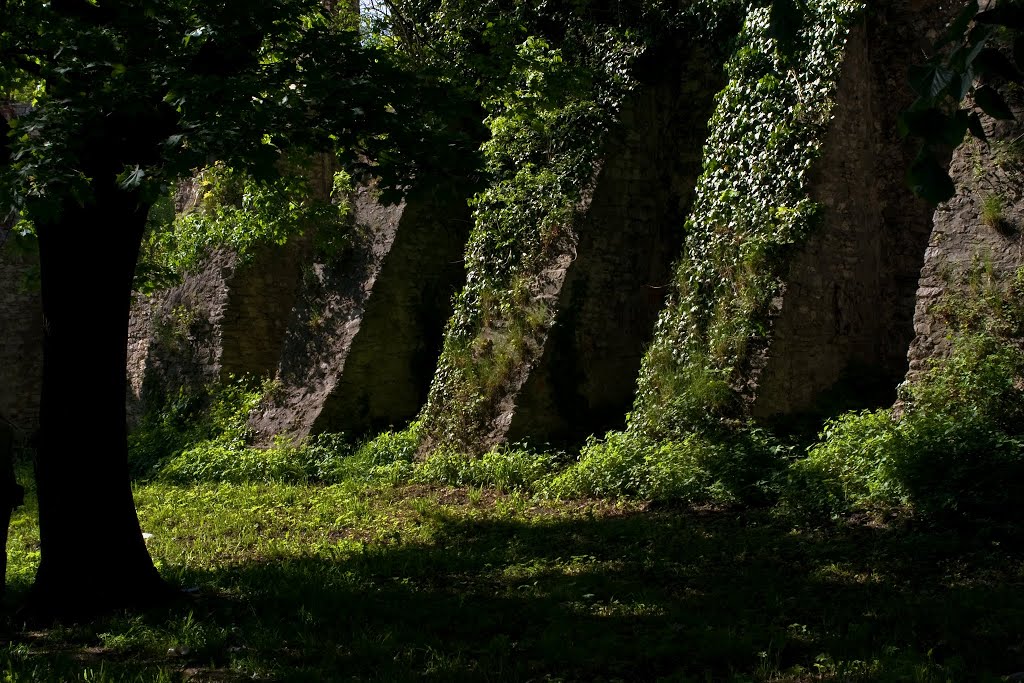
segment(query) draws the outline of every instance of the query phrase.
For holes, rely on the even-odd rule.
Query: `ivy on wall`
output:
[[[623,101],[637,87],[636,62],[663,32],[685,30],[693,41],[721,45],[723,30],[742,5],[737,0],[706,0],[671,8],[655,2],[640,2],[622,12],[606,16],[595,9],[599,3],[584,3],[563,15],[544,6],[527,8],[532,18],[503,16],[501,27],[490,21],[483,30],[484,39],[506,41],[500,63],[511,67],[483,100],[492,137],[482,147],[492,183],[472,200],[475,223],[466,252],[467,284],[456,300],[455,312],[448,326],[445,346],[424,412],[423,432],[441,444],[474,451],[492,423],[498,401],[539,348],[556,314],[544,293],[544,270],[555,265],[559,256],[573,253],[577,240],[577,220],[599,170],[609,133],[614,128]],[[557,37],[529,31],[554,19],[562,22]]]
[[[864,6],[853,0],[819,0],[807,3],[808,14],[782,50],[774,37],[769,7],[752,7],[727,68],[729,83],[718,96],[704,153],[704,171],[698,182],[695,203],[686,224],[683,254],[676,266],[673,292],[656,325],[655,338],[642,363],[636,400],[625,431],[608,433],[603,440],[592,439],[583,449],[578,462],[554,478],[549,488],[557,495],[624,495],[722,503],[775,497],[788,447],[744,419],[744,381],[750,357],[766,341],[774,304],[781,290],[789,256],[809,237],[820,213],[809,193],[810,170],[820,154],[830,119],[847,35]]]
[[[730,83],[719,95],[705,150],[704,172],[699,181],[694,208],[686,224],[684,254],[676,268],[675,293],[657,323],[656,338],[642,366],[636,405],[628,428],[649,438],[681,433],[741,415],[741,388],[737,384],[754,342],[766,337],[773,300],[779,293],[789,254],[810,235],[819,209],[809,194],[809,172],[819,153],[830,119],[847,33],[863,7],[855,0],[821,0],[808,4],[811,15],[796,37],[797,44],[783,55],[770,35],[770,18],[768,8],[755,8],[749,13],[739,46],[727,66]]]

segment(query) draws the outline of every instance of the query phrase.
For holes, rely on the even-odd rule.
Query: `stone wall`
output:
[[[450,300],[463,278],[461,256],[469,225],[469,211],[464,201],[439,201],[426,196],[413,197],[401,205],[383,206],[376,200],[372,188],[360,186],[352,203],[358,238],[351,253],[334,263],[314,263],[305,270],[301,295],[290,320],[277,371],[277,387],[249,421],[264,444],[279,433],[295,437],[326,431],[343,431],[353,435],[401,424],[414,418],[424,400],[442,343],[444,324],[450,314]]]
[[[884,406],[895,398],[895,389],[906,370],[906,350],[914,335],[912,323],[916,283],[931,226],[931,208],[911,195],[905,176],[917,149],[897,136],[897,116],[914,99],[905,78],[908,67],[920,61],[957,3],[924,0],[913,3],[872,3],[863,22],[849,36],[832,122],[812,182],[812,196],[823,208],[822,225],[791,260],[783,291],[776,300],[768,345],[751,355],[746,392],[754,416],[767,419],[806,414],[825,414],[842,409]]]
[[[196,388],[217,380],[220,375],[221,341],[221,325],[227,305],[227,285],[235,268],[236,255],[225,251],[217,251],[208,258],[201,269],[185,278],[181,284],[150,296],[136,295],[131,310],[128,340],[128,413],[130,423],[139,420],[148,402],[159,401],[163,396],[175,394],[179,388]]]
[[[284,348],[285,336],[292,311],[297,303],[302,281],[301,273],[304,261],[310,257],[307,239],[297,236],[284,245],[264,247],[247,262],[236,269],[227,289],[227,303],[221,325],[221,376],[252,374],[266,376],[274,373]]]
[[[462,286],[465,276],[462,257],[471,221],[466,202],[439,202],[427,199],[411,199],[404,205],[393,242],[377,276],[372,295],[366,303],[358,334],[354,339],[344,362],[344,370],[313,426],[315,432],[339,430],[359,434],[403,425],[416,415],[426,400],[429,387],[443,343],[444,327],[452,312],[452,296]]]
[[[249,375],[263,377],[273,374],[282,351],[286,325],[296,300],[302,254],[306,248],[303,239],[296,239],[281,247],[265,247],[244,262],[227,250],[216,250],[198,271],[185,277],[182,284],[148,297],[137,295],[133,304],[129,332],[128,367],[129,389],[129,417],[134,421],[141,417],[147,403],[175,393],[181,388],[196,388],[234,376]]]
[[[634,398],[636,380],[643,354],[653,335],[654,322],[664,302],[675,259],[683,240],[683,227],[701,169],[702,153],[714,96],[724,85],[722,72],[706,67],[713,60],[701,51],[675,45],[675,55],[652,70],[660,79],[644,85],[638,94],[622,108],[620,132],[610,144],[589,205],[580,220],[578,244],[557,291],[557,317],[544,342],[543,354],[514,398],[515,409],[503,416],[508,425],[504,438],[577,445],[588,435],[622,427]]]
[[[403,207],[378,205],[367,187],[359,187],[354,198],[353,209],[358,238],[352,251],[332,263],[311,263],[306,271],[300,297],[289,319],[283,349],[275,375],[276,389],[251,417],[250,423],[261,443],[269,444],[275,435],[284,434],[299,438],[309,435],[326,399],[335,388],[354,338],[359,332],[366,301],[372,291],[383,261],[393,243]]]
[[[22,441],[37,428],[42,371],[43,320],[40,293],[37,283],[38,271],[38,257],[34,252],[19,249],[12,240],[0,246],[0,419],[9,422],[17,431],[17,438]]]
[[[954,153],[950,174],[958,188],[955,197],[937,208],[934,215],[934,226],[921,270],[914,321],[915,337],[909,351],[908,381],[912,381],[929,367],[931,361],[944,357],[950,351],[952,318],[969,315],[966,310],[943,310],[948,305],[958,306],[955,299],[961,298],[967,305],[991,293],[1003,290],[1016,279],[1024,262],[1024,146],[1021,142],[1024,126],[1017,122],[998,122],[982,116],[990,145],[970,139]],[[1005,90],[1005,95],[1019,121],[1024,120],[1024,101]]]

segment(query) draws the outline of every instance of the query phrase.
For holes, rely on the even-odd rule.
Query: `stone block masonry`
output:
[[[133,305],[129,333],[128,375],[129,379],[129,417],[133,421],[141,417],[147,404],[176,393],[180,388],[194,389],[235,376],[267,377],[274,372],[283,347],[287,320],[298,295],[299,271],[304,252],[308,251],[307,241],[300,238],[279,247],[263,247],[244,262],[228,250],[215,250],[197,272],[186,276],[182,284],[149,297],[138,295]]]
[[[954,154],[949,172],[958,189],[954,198],[937,208],[934,215],[934,228],[924,255],[924,265],[921,271],[914,320],[915,337],[910,347],[907,380],[912,382],[935,361],[948,355],[957,328],[992,327],[997,313],[983,308],[986,297],[1006,304],[1007,290],[1015,284],[1019,287],[1024,258],[1024,127],[1018,122],[1024,119],[1024,102],[1008,88],[1003,92],[1017,117],[1017,122],[996,121],[983,117],[989,145],[969,138]],[[998,330],[994,333],[1007,336],[1009,341],[1020,343],[1020,329]],[[972,315],[990,319],[971,321]]]
[[[632,99],[623,105],[619,133],[610,141],[591,201],[579,221],[579,240],[557,295],[556,318],[545,340],[542,354],[514,399],[515,409],[501,418],[508,426],[503,437],[510,441],[528,440],[570,446],[579,445],[587,436],[622,427],[635,395],[636,380],[643,354],[652,337],[655,320],[664,303],[674,261],[681,247],[685,219],[701,169],[702,151],[715,94],[725,85],[722,71],[707,67],[713,60],[701,50],[676,45],[677,55],[656,68],[657,80],[644,84]]]
[[[848,39],[831,122],[820,159],[814,167],[810,193],[822,209],[822,224],[792,257],[774,308],[768,343],[750,356],[745,389],[753,416],[763,419],[830,414],[842,409],[877,407],[890,404],[907,367],[906,350],[914,336],[912,320],[917,277],[931,229],[931,208],[911,194],[905,177],[917,148],[897,135],[897,117],[915,98],[904,77],[909,67],[921,61],[957,3],[932,1],[909,3],[871,3],[860,26],[853,28]]]
[[[464,274],[461,257],[471,221],[465,199],[439,199],[425,191],[396,206],[379,205],[371,187],[359,187],[353,203],[357,242],[351,254],[337,263],[314,263],[306,269],[301,297],[290,318],[285,344],[277,369],[277,387],[249,421],[264,444],[278,433],[296,437],[327,431],[341,431],[353,436],[404,424],[415,417],[423,403],[442,343],[444,325],[451,313],[451,298],[461,285]]]

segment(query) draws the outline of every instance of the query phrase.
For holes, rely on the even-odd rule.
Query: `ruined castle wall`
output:
[[[1024,131],[1024,102],[1006,92],[1018,122],[995,121],[983,116],[983,123],[990,141],[989,145],[970,139],[954,152],[950,169],[957,191],[953,198],[935,209],[934,225],[921,270],[914,321],[915,337],[909,351],[908,381],[912,381],[929,367],[930,363],[947,355],[950,350],[955,318],[971,314],[962,307],[1004,289],[1016,281],[1024,264],[1024,148],[1020,141]],[[998,332],[1016,337],[1019,329]]]
[[[310,257],[305,238],[297,237],[282,246],[269,246],[261,248],[249,261],[236,268],[227,289],[227,300],[221,324],[221,345],[220,374],[222,378],[232,375],[239,376],[246,374],[265,376],[274,374],[283,350],[287,327],[294,307],[297,303],[302,281],[301,273],[304,257]]]
[[[335,388],[352,344],[359,331],[365,306],[383,262],[393,243],[403,207],[378,205],[367,187],[359,187],[353,202],[353,212],[358,238],[351,253],[331,263],[313,263],[307,268],[299,300],[289,319],[283,349],[278,365],[275,391],[251,416],[250,423],[261,443],[269,443],[278,434],[300,438],[309,435],[327,397]]]
[[[402,425],[415,417],[424,403],[442,346],[444,327],[452,312],[451,299],[466,277],[461,259],[470,224],[469,211],[464,202],[455,203],[413,199],[405,204],[392,245],[383,263],[364,311],[359,333],[350,347],[343,372],[314,425],[315,432],[338,430],[358,434]]]
[[[236,267],[237,255],[224,250],[217,250],[209,257],[198,271],[185,277],[181,284],[149,296],[137,294],[131,308],[128,341],[128,412],[130,421],[137,421],[144,412],[147,403],[175,393],[182,388],[197,388],[218,380],[221,370],[222,322],[228,306],[228,285]]]
[[[352,203],[357,236],[352,251],[334,263],[314,263],[307,269],[300,298],[290,318],[277,373],[277,387],[265,403],[256,410],[250,422],[263,443],[280,433],[296,437],[326,431],[342,431],[354,435],[405,423],[415,417],[425,399],[443,337],[443,326],[451,311],[450,301],[463,276],[461,257],[470,219],[464,201],[439,202],[419,195],[397,206],[380,205],[372,188],[360,186]]]
[[[181,388],[196,388],[234,376],[266,377],[274,372],[283,347],[285,328],[297,295],[303,240],[296,239],[281,247],[264,247],[244,263],[230,250],[215,250],[197,272],[187,275],[181,284],[150,296],[137,295],[133,303],[129,331],[128,367],[129,389],[129,415],[134,422],[143,414],[147,401],[176,393]]]
[[[724,85],[721,72],[706,68],[710,57],[694,50],[687,61],[661,71],[661,81],[644,85],[640,93],[622,107],[620,134],[610,144],[589,207],[580,221],[578,245],[557,297],[557,317],[546,338],[542,355],[516,397],[506,438],[514,442],[526,438],[536,442],[581,443],[588,435],[622,427],[634,398],[637,373],[671,280],[672,266],[682,242],[684,221],[701,168],[702,150],[715,93]]]
[[[848,39],[831,122],[821,157],[814,167],[810,193],[822,208],[821,224],[790,262],[772,324],[770,345],[753,364],[754,416],[770,417],[886,405],[895,397],[895,389],[906,370],[906,350],[914,335],[912,324],[916,281],[931,228],[931,208],[911,194],[905,176],[917,150],[897,135],[897,115],[914,100],[904,76],[945,24],[949,2],[874,4]]]

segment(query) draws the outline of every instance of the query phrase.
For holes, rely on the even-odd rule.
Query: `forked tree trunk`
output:
[[[165,598],[170,592],[155,568],[143,540],[131,490],[127,460],[126,397],[126,351],[131,285],[148,208],[135,194],[120,190],[112,177],[94,184],[94,199],[83,206],[68,200],[57,220],[37,223],[39,244],[44,322],[44,361],[36,474],[40,521],[41,558],[29,608],[47,615],[80,614],[106,609],[141,605]]]

